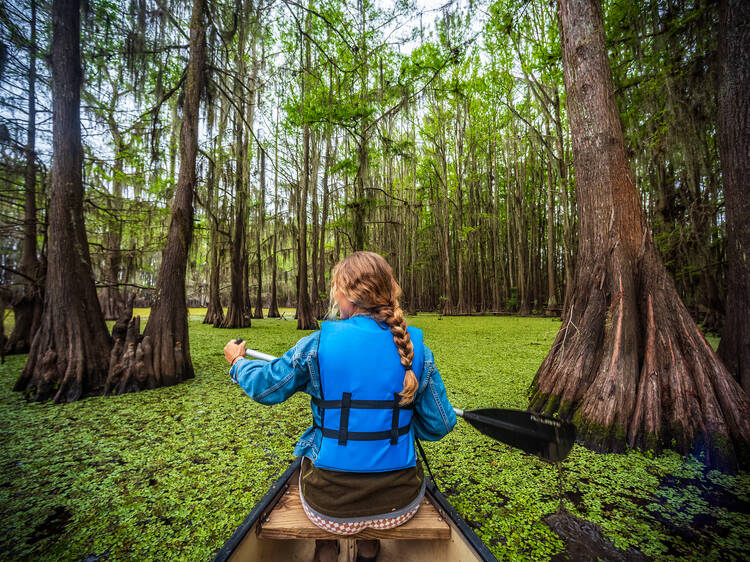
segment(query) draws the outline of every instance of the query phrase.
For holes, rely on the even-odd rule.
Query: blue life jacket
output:
[[[387,326],[365,316],[354,316],[346,320],[322,323],[318,356],[320,371],[322,400],[312,399],[321,409],[322,443],[314,465],[321,468],[350,472],[384,472],[416,466],[414,435],[411,425],[413,403],[401,408],[399,404],[405,372],[392,334]],[[422,330],[408,327],[414,349],[412,369],[419,380],[422,374],[424,358]]]

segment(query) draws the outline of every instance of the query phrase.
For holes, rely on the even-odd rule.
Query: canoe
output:
[[[304,513],[299,496],[299,469],[302,458],[298,458],[278,479],[215,556],[214,562],[269,561],[312,561],[316,539],[338,539],[340,546],[339,562],[355,560],[357,538],[369,539],[378,538],[381,545],[378,562],[397,561],[461,562],[476,561],[496,561],[495,557],[431,481],[427,478],[425,497],[416,515],[404,525],[388,530],[367,529],[356,535],[345,537],[330,534],[311,523]]]

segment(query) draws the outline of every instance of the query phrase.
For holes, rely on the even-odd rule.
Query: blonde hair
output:
[[[331,280],[331,302],[334,309],[336,296],[340,294],[365,313],[387,325],[393,335],[393,340],[397,347],[401,363],[406,370],[404,378],[400,404],[405,405],[411,403],[418,388],[418,381],[412,369],[414,353],[413,346],[399,301],[402,291],[393,274],[392,268],[385,259],[376,253],[359,251],[354,253],[343,259],[334,267]]]

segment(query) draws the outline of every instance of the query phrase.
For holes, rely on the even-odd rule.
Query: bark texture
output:
[[[80,5],[76,0],[55,0],[52,5],[52,28],[51,63],[53,103],[53,160],[50,190],[48,241],[48,257],[44,304],[39,327],[34,336],[26,365],[14,388],[25,392],[34,400],[43,401],[53,397],[55,402],[70,402],[90,394],[100,392],[106,376],[111,342],[97,298],[83,216],[82,152],[80,118],[80,92],[82,81],[80,50]]]
[[[730,471],[747,462],[750,439],[749,399],[711,349],[683,305],[655,247],[643,213],[627,158],[605,43],[601,7],[596,0],[558,2],[565,81],[576,175],[580,231],[574,290],[555,343],[539,369],[533,385],[530,410],[555,414],[576,421],[582,443],[599,450],[621,451],[627,446],[658,450],[670,446],[683,453],[695,453],[711,466]]]
[[[725,200],[727,233],[727,298],[725,323],[718,352],[725,364],[746,392],[750,392],[750,2],[739,0],[721,0],[720,5],[720,48],[721,72],[718,102],[718,132]]]

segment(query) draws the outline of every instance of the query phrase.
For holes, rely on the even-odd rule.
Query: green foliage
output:
[[[0,370],[0,464],[0,524],[4,530],[0,545],[6,559],[75,560],[107,553],[110,560],[207,560],[217,551],[292,458],[293,443],[309,422],[308,403],[303,394],[271,409],[254,403],[229,381],[221,349],[234,334],[200,324],[201,310],[191,310],[191,347],[197,378],[178,386],[116,397],[97,397],[66,405],[25,404],[20,394],[10,390],[25,358],[12,356]],[[576,445],[563,466],[565,509],[599,525],[618,548],[635,548],[658,559],[747,557],[750,553],[750,475],[726,476],[671,452],[658,456],[636,453],[600,455]],[[425,445],[440,485],[458,510],[500,559],[546,559],[563,551],[564,544],[541,520],[559,507],[556,467],[485,438],[461,422],[443,441]],[[490,407],[525,408],[527,387],[559,328],[559,321],[535,318],[441,317],[422,313],[410,323],[424,329],[453,403],[463,408]],[[292,321],[261,320],[242,336],[254,347],[279,355],[301,337]]]
[[[437,310],[450,282],[452,308],[497,310],[510,300],[513,309],[541,310],[549,300],[546,279],[551,268],[556,301],[562,303],[577,244],[576,191],[555,3],[518,0],[448,3],[432,10],[405,0],[390,3],[316,0],[309,4],[212,2],[208,7],[206,89],[202,98],[195,204],[196,210],[187,293],[191,302],[205,302],[210,256],[217,249],[223,299],[227,297],[229,234],[239,193],[259,200],[259,147],[266,150],[266,221],[261,227],[262,287],[267,299],[271,275],[271,240],[275,240],[286,270],[277,280],[282,303],[295,293],[293,253],[298,243],[299,190],[304,162],[302,128],[310,130],[310,160],[308,248],[317,247],[311,237],[325,218],[324,263],[333,263],[362,240],[363,246],[408,263],[413,280],[403,280],[406,302],[417,302],[420,309]],[[638,3],[609,0],[602,5],[612,71],[631,164],[653,235],[681,296],[694,315],[718,326],[724,290],[725,242],[724,207],[716,139],[717,3],[707,0],[684,3],[653,0]],[[179,145],[190,4],[99,0],[85,5],[82,33],[84,79],[82,104],[86,227],[95,277],[100,284],[114,273],[134,287],[154,287],[170,215],[169,208],[179,169]],[[0,100],[0,118],[17,144],[0,167],[3,195],[0,208],[9,226],[0,242],[10,268],[20,264],[25,126],[22,109],[26,104],[30,29],[26,20],[14,16],[29,12],[29,0],[0,4],[0,36],[8,36],[4,79],[11,96]],[[43,193],[50,152],[40,149],[37,195],[41,221],[48,197]],[[37,45],[49,45],[50,4],[38,3]],[[42,107],[50,108],[48,69],[38,58],[36,93]],[[37,119],[38,147],[51,145],[51,119]],[[248,232],[255,232],[262,213],[251,212]],[[245,153],[244,178],[236,178],[239,153]],[[509,285],[526,288],[519,296],[510,295]],[[152,296],[148,289],[139,289],[139,298]],[[323,186],[328,197],[323,218]]]

